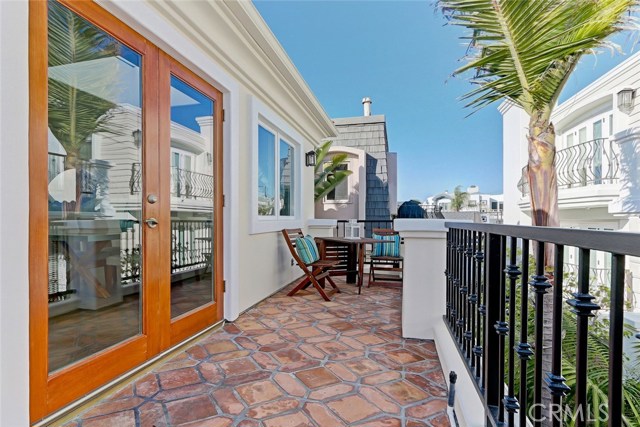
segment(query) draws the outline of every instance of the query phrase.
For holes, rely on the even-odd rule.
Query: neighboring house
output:
[[[640,108],[637,101],[640,85],[640,53],[637,53],[555,108],[551,119],[556,131],[556,164],[559,190],[558,198],[560,226],[572,228],[640,232]],[[498,108],[503,116],[503,155],[504,221],[509,224],[531,224],[530,201],[526,168],[528,155],[526,137],[529,117],[520,109],[507,101]],[[591,274],[602,283],[608,283],[611,269],[611,258],[593,250],[590,255]],[[627,282],[633,288],[636,300],[640,295],[640,260],[630,258],[627,262]],[[577,265],[578,249],[568,247],[564,258],[570,269]],[[635,304],[630,294],[629,303]]]
[[[250,1],[174,2],[105,0],[98,2],[2,2],[0,9],[1,62],[0,155],[0,354],[0,426],[27,426],[70,408],[92,392],[135,371],[184,342],[225,319],[232,321],[242,312],[299,277],[279,230],[306,226],[314,216],[313,167],[305,167],[304,153],[337,136],[336,128]]]
[[[377,221],[388,221],[397,213],[397,154],[389,151],[389,145],[387,137],[386,120],[384,115],[371,115],[371,98],[363,98],[364,115],[360,117],[340,118],[332,119],[339,134],[334,140],[330,153],[346,153],[348,157],[345,166],[354,172],[348,179],[333,192],[316,204],[316,218],[351,219]]]
[[[456,212],[452,210],[451,204],[454,194],[447,191],[428,197],[422,207],[427,210],[440,210],[446,219],[459,219],[472,220],[476,222],[493,223],[502,223],[503,203],[503,194],[497,194],[481,193],[479,187],[475,185],[472,185],[465,190],[468,196],[460,211]]]

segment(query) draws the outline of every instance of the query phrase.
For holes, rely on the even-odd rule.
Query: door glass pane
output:
[[[171,143],[172,149],[171,188],[171,317],[176,317],[214,301],[214,233],[213,226],[214,204],[214,150],[214,101],[176,77],[171,76]]]
[[[280,187],[279,191],[280,205],[280,216],[294,216],[294,202],[293,198],[294,194],[294,177],[295,169],[294,148],[283,140],[280,140],[279,154],[280,160],[279,170],[280,178]]]
[[[141,333],[141,238],[140,234],[142,113],[141,108],[141,56],[85,20],[56,2],[49,2],[48,29],[48,174],[49,253],[48,258],[49,371],[54,371],[98,352]]]

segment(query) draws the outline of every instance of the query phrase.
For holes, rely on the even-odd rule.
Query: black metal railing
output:
[[[618,179],[620,166],[617,145],[612,141],[604,138],[589,141],[557,151],[555,160],[557,175],[558,188],[570,188],[594,185],[615,183]],[[527,171],[527,165],[522,170],[521,178],[518,183],[518,188],[523,196],[529,194],[529,185]]]
[[[380,228],[393,229],[393,218],[388,220],[357,220],[356,223],[364,225],[364,237],[372,237],[373,229]],[[345,226],[350,220],[337,220],[336,232],[338,237],[345,237]]]
[[[172,240],[171,265],[171,273],[175,274],[200,269],[206,269],[211,267],[213,228],[212,220],[181,220],[173,219],[170,224]],[[65,238],[58,237],[49,241],[49,283],[48,287],[49,303],[68,299],[75,291],[70,279],[70,272],[73,267],[67,249],[67,242]],[[139,283],[142,269],[140,223],[133,220],[120,221],[120,283],[123,287]]]
[[[625,271],[625,260],[630,256],[640,256],[640,234],[568,229],[461,223],[447,223],[446,300],[445,320],[482,398],[486,408],[486,426],[550,425],[558,427],[568,422],[578,427],[584,427],[592,417],[601,417],[602,425],[619,427],[636,418],[629,409],[640,404],[640,399],[623,393],[623,382],[635,389],[640,382],[623,374],[623,364],[627,356],[623,354]],[[594,300],[590,270],[590,251],[604,251],[611,257],[610,290],[607,301]],[[579,248],[579,256],[574,284],[565,272],[564,246]],[[600,383],[605,395],[593,397],[587,381]],[[607,349],[598,355],[587,352],[594,346]],[[597,367],[602,376],[594,379],[588,371]],[[608,315],[599,313],[602,303],[608,310]]]
[[[213,199],[214,195],[214,185],[213,176],[171,166],[170,191],[171,195],[175,197],[198,199]],[[130,182],[129,184],[131,195],[141,192],[141,170],[140,163],[132,163]]]

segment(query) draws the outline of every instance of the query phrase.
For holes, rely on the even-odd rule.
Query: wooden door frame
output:
[[[159,112],[160,116],[160,143],[159,152],[161,161],[170,166],[171,117],[170,108],[170,98],[171,76],[174,76],[206,96],[214,102],[214,115],[213,176],[214,180],[213,219],[212,266],[214,285],[214,301],[210,303],[172,319],[170,312],[171,288],[170,266],[168,262],[163,275],[164,279],[161,285],[161,300],[170,303],[161,309],[163,313],[161,317],[170,323],[164,324],[170,331],[168,343],[162,344],[171,347],[223,318],[223,125],[223,93],[167,54],[161,51],[159,62],[159,86],[164,89],[159,96],[161,108]],[[162,223],[167,224],[163,228],[163,250],[162,259],[171,260],[170,201],[170,173],[161,175],[162,198]]]
[[[141,286],[142,310],[142,329],[140,334],[51,374],[48,370],[48,184],[47,180],[48,160],[48,1],[31,1],[29,7],[29,254],[29,305],[30,421],[36,422],[139,365],[169,347],[222,318],[223,306],[222,276],[223,272],[222,185],[222,94],[205,81],[169,57],[138,33],[95,3],[87,1],[57,0],[64,6],[142,55],[142,105],[143,141],[142,161],[144,165],[142,178],[143,188],[141,194],[143,219],[154,216],[167,226],[142,234],[144,286]],[[214,246],[219,251],[213,260],[216,273],[215,302],[193,313],[190,321],[183,315],[170,324],[170,299],[161,304],[162,298],[170,297],[170,264],[166,249],[170,250],[170,197],[161,197],[159,203],[151,204],[146,201],[146,194],[169,194],[170,177],[168,173],[161,174],[161,160],[170,148],[170,141],[159,121],[166,114],[160,106],[169,104],[169,87],[161,91],[160,59],[171,63],[170,70],[177,76],[189,76],[187,81],[215,100],[215,151]]]

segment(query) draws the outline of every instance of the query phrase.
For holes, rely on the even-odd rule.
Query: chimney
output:
[[[362,103],[364,107],[364,116],[370,116],[371,114],[371,104],[372,102],[370,98],[368,97],[366,97],[362,99]]]

